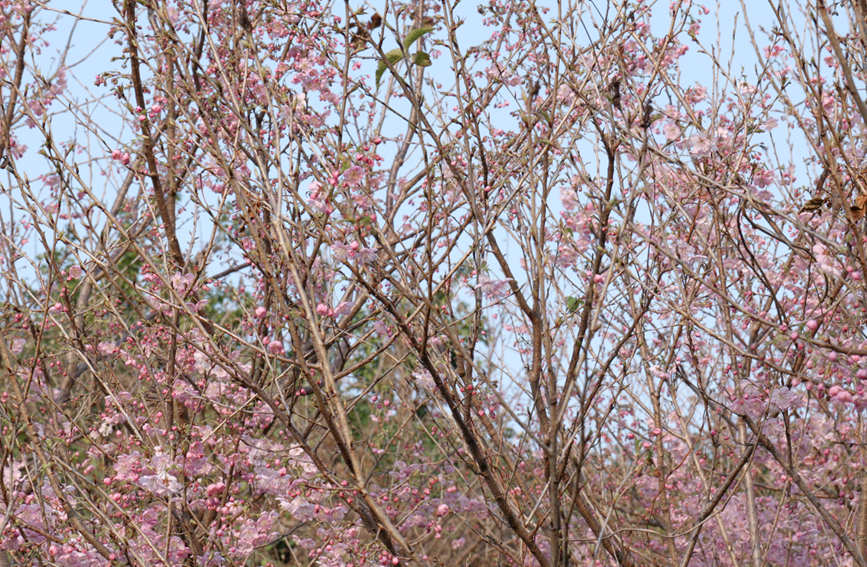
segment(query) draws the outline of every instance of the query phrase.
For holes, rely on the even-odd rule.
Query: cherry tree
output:
[[[718,31],[721,11],[698,0],[535,3],[531,1],[334,3],[316,0],[115,0],[98,8],[32,0],[0,0],[0,132],[3,332],[0,336],[0,563],[47,565],[513,565],[518,566],[867,565],[867,480],[865,447],[867,188],[864,163],[867,6],[860,0],[770,0],[760,11],[743,3],[730,39]],[[90,53],[76,52],[92,32],[108,38]]]

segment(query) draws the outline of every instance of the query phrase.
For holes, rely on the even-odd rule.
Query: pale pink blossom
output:
[[[663,133],[668,141],[673,141],[681,137],[681,129],[675,122],[669,121],[663,127]]]

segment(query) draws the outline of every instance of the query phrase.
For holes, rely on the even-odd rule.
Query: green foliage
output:
[[[433,27],[429,25],[413,29],[408,34],[404,40],[402,48],[396,48],[389,51],[384,54],[384,58],[379,61],[375,75],[376,86],[378,87],[381,81],[382,76],[387,69],[396,65],[402,59],[403,59],[411,46],[425,35],[433,31]],[[420,51],[413,54],[412,63],[419,66],[424,67],[430,66],[432,63],[430,56],[426,52]]]
[[[419,66],[426,67],[432,65],[432,62],[429,55],[425,52],[419,51],[414,54],[413,60],[414,64]]]
[[[366,399],[360,399],[352,406],[352,410],[347,415],[350,428],[356,440],[360,438],[364,432],[368,430],[371,422],[370,418],[371,414],[372,406]]]
[[[427,25],[411,30],[408,34],[403,43],[404,50],[408,50],[411,45],[425,35],[433,31],[433,26]]]
[[[566,296],[566,306],[569,314],[575,313],[580,307],[583,303],[582,299],[571,296]]]
[[[290,536],[286,536],[263,548],[262,550],[267,557],[276,559],[282,564],[290,564],[293,558],[293,549],[297,546]],[[257,563],[261,565],[273,564],[269,562],[267,563]]]
[[[403,58],[403,53],[401,49],[397,48],[385,53],[385,58],[380,61],[377,68],[375,78],[377,87],[380,83],[382,75],[388,67],[389,64],[394,65]]]

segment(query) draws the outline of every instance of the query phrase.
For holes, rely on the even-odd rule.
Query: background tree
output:
[[[0,0],[0,158],[3,168],[0,430],[0,546],[7,564],[82,565],[754,565],[867,565],[867,481],[862,410],[867,404],[864,274],[867,270],[864,71],[867,9],[862,2],[768,2],[767,19],[734,27],[733,51],[756,66],[738,69],[720,34],[701,32],[721,17],[695,2],[563,2],[547,7],[532,2],[335,4],[314,1],[116,0],[99,13],[41,2]],[[110,40],[83,62],[72,56],[81,29],[106,32]]]

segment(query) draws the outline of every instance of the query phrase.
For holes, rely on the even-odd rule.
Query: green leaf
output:
[[[404,49],[408,50],[411,45],[416,41],[425,35],[433,31],[433,26],[427,25],[411,30],[405,38],[403,43]]]
[[[388,64],[394,65],[403,58],[403,51],[398,48],[385,53],[385,58],[379,61],[375,76],[376,86],[378,87],[380,83],[382,75],[388,67]]]
[[[425,35],[433,31],[434,27],[429,25],[413,29],[408,34],[404,40],[403,45],[403,49],[398,48],[390,51],[384,54],[384,58],[379,63],[375,75],[376,86],[378,87],[381,81],[382,76],[391,63],[392,67],[404,57],[404,53],[408,51],[409,47]],[[413,57],[413,62],[417,65],[425,67],[432,65],[430,57],[426,52],[416,52]]]
[[[431,57],[425,52],[419,51],[414,54],[413,58],[413,62],[417,65],[424,67],[432,65]]]

